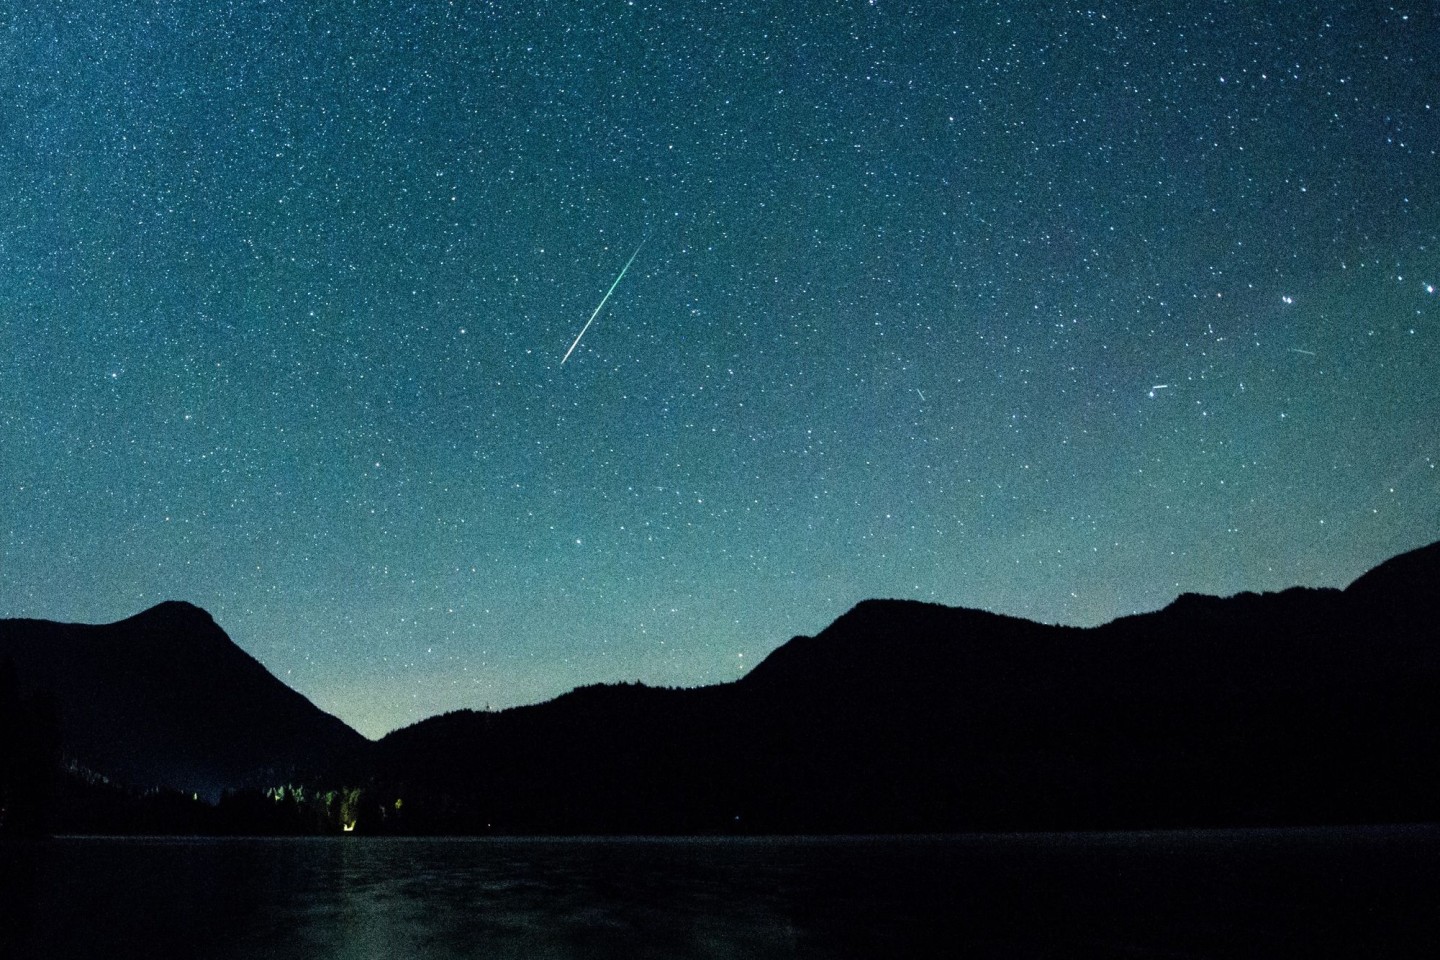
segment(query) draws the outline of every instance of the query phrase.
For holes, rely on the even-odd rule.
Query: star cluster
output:
[[[1434,5],[1243,3],[588,2],[20,0],[0,23],[0,471],[0,615],[108,622],[170,597],[194,601],[281,678],[371,736],[446,709],[520,704],[605,679],[689,685],[733,679],[793,633],[813,632],[866,596],[909,597],[1081,625],[1163,605],[1177,593],[1342,584],[1385,557],[1440,537],[1440,78]],[[567,364],[564,353],[640,242],[645,245]]]

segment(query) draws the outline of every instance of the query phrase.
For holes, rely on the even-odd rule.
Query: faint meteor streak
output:
[[[644,245],[648,238],[648,233],[632,254],[592,314],[562,358],[561,365],[564,365],[607,302]]]

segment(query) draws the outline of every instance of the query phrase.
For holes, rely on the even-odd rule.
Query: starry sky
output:
[[[697,685],[733,679],[794,633],[814,633],[864,597],[915,598],[1082,626],[1162,606],[1177,594],[1341,585],[1390,555],[1440,538],[1440,20],[1434,3],[1098,2],[275,0],[17,0],[0,13],[0,616],[112,622],[169,597],[197,603],[280,678],[370,736],[445,710],[536,702],[587,682]],[[632,255],[633,262],[566,363],[560,360]]]

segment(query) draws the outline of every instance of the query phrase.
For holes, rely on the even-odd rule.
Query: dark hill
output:
[[[377,752],[386,775],[433,799],[449,829],[517,831],[932,831],[986,829],[1050,829],[1435,820],[1440,812],[1440,553],[1440,543],[1388,561],[1342,591],[1302,589],[1221,598],[1184,595],[1163,610],[1084,630],[914,602],[867,600],[814,637],[796,637],[736,683],[694,690],[657,690],[634,685],[584,688],[546,704],[495,713],[464,712],[433,718],[384,738]]]
[[[64,753],[81,765],[111,779],[137,787],[165,786],[213,797],[225,788],[278,783],[297,775],[326,773],[353,766],[370,743],[335,717],[326,714],[278,680],[230,640],[203,609],[172,600],[109,626],[66,624],[37,620],[0,620],[0,660],[12,660],[22,690],[49,698],[58,714]]]
[[[165,785],[212,795],[224,788],[307,779],[370,784],[371,798],[386,797],[389,829],[466,832],[857,832],[1113,828],[1438,820],[1440,809],[1440,543],[1391,559],[1342,590],[1301,589],[1219,598],[1185,594],[1162,610],[1083,630],[909,601],[864,601],[814,637],[794,637],[735,683],[686,691],[610,684],[580,688],[548,703],[491,713],[464,711],[431,718],[372,744],[280,683],[196,607],[168,602],[120,623],[94,627],[27,620],[0,621],[0,720],[25,718],[35,757],[0,757],[0,775],[35,767],[50,741],[48,716],[59,715],[64,752],[86,767],[135,786]]]

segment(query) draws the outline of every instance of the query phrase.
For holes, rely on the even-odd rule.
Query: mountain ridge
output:
[[[814,635],[792,637],[735,681],[692,689],[593,683],[543,702],[493,712],[461,710],[428,717],[371,742],[303,699],[232,642],[206,611],[182,601],[167,601],[111,625],[66,625],[37,620],[0,621],[0,661],[9,656],[33,688],[54,685],[66,724],[65,750],[94,769],[135,784],[160,783],[208,794],[295,779],[347,778],[407,796],[405,829],[421,832],[878,832],[1240,825],[1440,819],[1440,733],[1440,542],[1388,559],[1342,588],[1300,588],[1218,597],[1184,593],[1163,608],[1089,628],[1054,626],[990,612],[908,600],[863,600]]]
[[[351,762],[364,750],[365,739],[274,677],[260,662],[233,642],[206,611],[191,604],[172,599],[111,624],[67,624],[28,619],[0,621],[0,656],[13,662],[22,689],[52,696],[61,719],[63,748],[70,760],[113,780],[139,786],[165,786],[214,798],[224,789],[257,784],[298,769],[321,770]]]
[[[1299,588],[1224,597],[1183,596],[1160,610],[1088,628],[1050,626],[990,613],[912,601],[865,600],[815,635],[791,638],[735,682],[662,696],[651,688],[611,685],[517,710],[430,718],[382,737],[377,755],[392,775],[483,806],[485,823],[519,831],[625,831],[638,823],[662,831],[743,829],[794,832],[1108,828],[1380,821],[1440,817],[1440,786],[1429,770],[1440,757],[1440,655],[1434,597],[1440,584],[1440,543],[1379,566],[1351,589]],[[585,796],[586,810],[565,809],[554,796]]]

